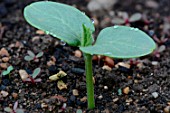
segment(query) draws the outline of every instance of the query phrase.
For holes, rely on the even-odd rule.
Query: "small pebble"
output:
[[[79,94],[77,89],[73,89],[72,92],[74,96],[78,96]]]
[[[49,106],[45,103],[42,103],[41,106],[41,108],[47,108]]]
[[[120,98],[117,98],[113,99],[113,102],[117,102],[119,99]]]
[[[41,35],[45,34],[45,32],[41,30],[37,30],[36,33],[37,34]]]
[[[79,100],[82,102],[86,102],[87,101],[87,97],[85,96]]]
[[[119,68],[119,66],[126,67],[124,68],[130,69],[130,65],[126,63],[122,62],[120,62],[114,66],[117,68]]]
[[[74,95],[71,95],[70,98],[71,101],[75,102],[76,98]]]
[[[0,93],[2,96],[3,97],[7,97],[9,93],[7,91],[3,91],[3,89]]]
[[[0,67],[4,69],[7,69],[8,66],[7,63],[0,63]]]
[[[18,93],[14,93],[16,92],[12,93],[12,97],[15,99],[19,98],[18,97]]]
[[[164,112],[166,113],[170,113],[170,106],[167,106],[164,108]]]
[[[130,88],[129,87],[125,87],[123,90],[124,95],[125,94],[128,94],[130,92]]]
[[[155,99],[156,98],[159,96],[157,92],[153,92],[152,95]]]
[[[55,62],[50,60],[50,61],[47,62],[47,66],[49,67],[56,64],[55,63]]]
[[[104,89],[107,90],[108,88],[108,86],[104,86]]]
[[[111,71],[112,69],[112,68],[106,65],[105,65],[101,68],[104,70]]]
[[[2,48],[0,51],[0,56],[4,56],[9,57],[10,56],[8,52],[5,48]]]
[[[9,61],[9,57],[3,57],[2,60],[4,62],[8,62]]]
[[[99,98],[97,99],[102,99],[104,97],[101,95],[97,97]]]
[[[151,64],[155,66],[159,64],[158,63],[157,61],[152,61]]]
[[[19,72],[20,78],[21,76],[22,81],[24,81],[29,77],[28,73],[24,70],[20,69]]]
[[[39,36],[35,36],[30,40],[33,42],[37,41],[41,38]]]
[[[82,52],[79,50],[75,50],[74,52],[74,56],[78,57],[79,58],[83,57],[82,56]]]
[[[114,66],[114,62],[112,58],[108,57],[105,57],[105,61],[104,59],[106,65],[110,66],[108,67],[113,67]]]

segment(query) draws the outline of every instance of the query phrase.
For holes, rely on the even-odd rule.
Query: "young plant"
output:
[[[22,109],[18,108],[18,102],[17,100],[14,104],[13,108],[7,107],[4,108],[4,112],[5,111],[9,113],[24,113],[24,109]]]
[[[119,24],[126,24],[136,22],[142,19],[142,14],[138,13],[136,13],[131,16],[129,18],[127,14],[124,15],[127,15],[122,18],[118,18],[120,17],[113,18],[112,23],[117,25],[117,24],[121,25]]]
[[[4,76],[9,75],[10,78],[10,73],[13,69],[14,70],[13,66],[9,66],[7,69],[8,70],[3,71],[2,74]]]
[[[40,68],[36,68],[31,75],[30,73],[28,78],[23,81],[28,82],[32,82],[30,83],[34,84],[38,82],[41,82],[42,81],[41,78],[35,78],[40,74],[41,70]]]
[[[36,56],[33,52],[29,50],[27,51],[28,55],[23,58],[27,61],[32,61],[32,60],[36,62],[40,61],[39,60],[38,58],[43,56],[43,52],[39,52]]]
[[[33,26],[46,32],[46,33],[51,35],[64,41],[70,45],[79,47],[82,52],[83,52],[85,61],[85,67],[87,92],[88,104],[88,109],[92,109],[95,107],[93,78],[92,69],[92,55],[102,55],[110,57],[119,58],[131,58],[143,56],[148,54],[152,52],[156,47],[154,41],[145,33],[139,29],[125,26],[118,26],[108,27],[102,30],[98,36],[96,41],[94,45],[92,45],[93,41],[92,33],[95,31],[94,26],[90,19],[84,13],[73,7],[63,4],[54,2],[46,1],[39,2],[35,2],[28,6],[24,10],[24,16],[27,21]]]

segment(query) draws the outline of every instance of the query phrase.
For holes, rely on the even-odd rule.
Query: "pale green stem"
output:
[[[84,54],[85,64],[86,76],[86,80],[87,94],[88,109],[92,109],[95,108],[94,92],[94,90],[93,78],[92,63],[92,55],[84,53],[86,54]]]

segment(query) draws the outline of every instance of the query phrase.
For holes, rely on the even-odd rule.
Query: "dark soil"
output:
[[[170,0],[155,0],[158,6],[156,7],[147,6],[147,0],[120,0],[110,9],[105,11],[105,13],[98,14],[88,11],[87,7],[89,0],[84,1],[80,0],[59,0],[57,1],[76,6],[83,11],[89,16],[95,20],[96,30],[95,36],[104,27],[113,25],[111,21],[113,17],[110,14],[114,11],[115,15],[118,15],[121,11],[125,12],[129,15],[139,12],[147,17],[145,18],[133,23],[127,23],[125,24],[142,29],[153,38],[156,37],[155,41],[159,47],[164,46],[166,50],[160,51],[157,49],[154,53],[147,56],[135,59],[128,59],[124,60],[118,59],[114,59],[114,65],[110,66],[112,70],[111,71],[105,70],[102,67],[110,62],[105,60],[105,56],[93,61],[95,85],[95,94],[96,108],[93,110],[87,110],[87,100],[82,101],[82,97],[86,97],[86,90],[84,62],[83,57],[76,57],[74,53],[78,48],[69,46],[51,36],[41,33],[37,33],[37,29],[30,26],[23,18],[23,8],[34,0],[0,0],[0,51],[3,47],[8,51],[10,60],[6,63],[2,60],[6,55],[0,55],[0,64],[7,64],[7,66],[11,65],[15,68],[10,74],[10,76],[0,77],[0,113],[4,113],[4,107],[12,107],[17,100],[19,103],[18,107],[24,109],[26,113],[46,113],[50,112],[55,113],[59,112],[74,113],[77,109],[81,109],[86,113],[164,113],[170,113],[170,26]],[[39,76],[43,81],[39,83],[33,84],[23,82],[19,74],[19,70],[22,69],[26,70],[30,74],[36,67],[40,67],[42,70]],[[67,76],[62,78],[63,82],[67,85],[67,89],[61,90],[58,89],[56,81],[52,82],[49,80],[49,76],[57,73],[61,70],[67,73]],[[27,50],[30,50],[37,54],[38,52],[43,51],[44,53],[43,57],[39,58],[39,62],[30,61],[32,62],[25,61],[23,57],[27,55]],[[55,64],[49,66],[46,62],[50,61],[52,56],[56,59]],[[121,62],[126,63],[130,65],[130,68],[115,65]],[[79,94],[76,96],[71,92],[75,89],[77,89]],[[6,67],[0,66],[0,75],[4,71]],[[2,90],[9,94],[4,97]],[[66,108],[62,106],[66,104]]]

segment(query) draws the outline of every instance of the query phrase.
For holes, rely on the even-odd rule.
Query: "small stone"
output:
[[[3,89],[0,93],[2,96],[3,97],[7,97],[9,93],[7,91],[3,91]]]
[[[35,36],[30,40],[33,42],[37,41],[41,38],[39,36]]]
[[[125,94],[128,94],[130,92],[130,88],[129,87],[125,87],[123,90],[124,95]]]
[[[170,106],[167,106],[164,108],[164,112],[166,113],[170,113]]]
[[[153,92],[152,95],[155,99],[156,98],[159,96],[157,92]]]
[[[19,72],[20,78],[21,76],[22,81],[24,81],[29,77],[28,73],[24,70],[20,69]]]
[[[67,85],[61,80],[57,82],[57,86],[60,90],[67,89]]]
[[[37,34],[41,35],[45,34],[45,32],[41,30],[37,30],[36,33]]]
[[[19,48],[23,47],[23,44],[21,42],[17,41],[15,44],[16,49],[17,48]]]
[[[51,65],[55,65],[55,62],[50,60],[50,61],[47,62],[47,66],[50,67]]]
[[[104,86],[104,89],[107,90],[108,88],[108,86]]]
[[[120,62],[114,66],[117,68],[119,68],[119,66],[126,67],[124,68],[130,69],[130,65],[128,63]]]
[[[85,96],[79,100],[82,102],[86,102],[87,101],[87,97]]]
[[[75,102],[76,98],[74,95],[71,95],[70,98],[71,101]]]
[[[8,66],[7,63],[0,63],[0,67],[4,69],[7,69]]]
[[[0,56],[4,56],[9,57],[10,56],[8,52],[5,48],[2,48],[0,51]]]
[[[155,9],[159,7],[159,5],[156,1],[152,0],[147,0],[145,4],[147,7]]]
[[[158,91],[160,86],[156,85],[158,84],[154,84],[148,87],[148,93],[152,93]]]
[[[42,103],[41,106],[41,108],[47,108],[49,106],[45,103]]]
[[[113,99],[113,102],[117,102],[119,99],[120,98],[117,98]]]
[[[139,69],[145,68],[144,67],[143,63],[138,63],[137,66]]]
[[[114,66],[114,62],[112,58],[108,57],[105,57],[105,61],[104,59],[106,65],[110,66],[108,67],[113,67]]]
[[[9,61],[9,57],[3,57],[2,60],[4,62],[8,62]]]
[[[99,94],[98,99],[102,99],[103,97],[104,96],[100,95]]]
[[[130,97],[129,99],[126,99],[126,103],[131,103],[133,101]]]
[[[15,99],[19,98],[18,97],[18,93],[14,93],[16,92],[12,93],[12,97]]]
[[[105,65],[101,68],[104,70],[111,71],[112,69],[112,68],[106,65]]]
[[[152,61],[151,64],[155,66],[159,65],[158,64],[158,62],[156,61]]]
[[[78,96],[79,94],[77,89],[73,89],[72,92],[74,96]]]
[[[88,4],[87,8],[89,8],[87,9],[93,12],[103,10],[105,9],[106,10],[111,8],[117,1],[118,0],[109,0],[105,1],[101,0],[91,0]]]
[[[161,45],[158,49],[159,54],[160,53],[166,50],[166,46],[165,45]]]
[[[82,56],[82,52],[80,50],[76,50],[75,52],[74,50],[74,56],[78,57],[79,58],[83,57]]]
[[[139,82],[139,81],[135,79],[134,82],[134,83],[138,84]]]

